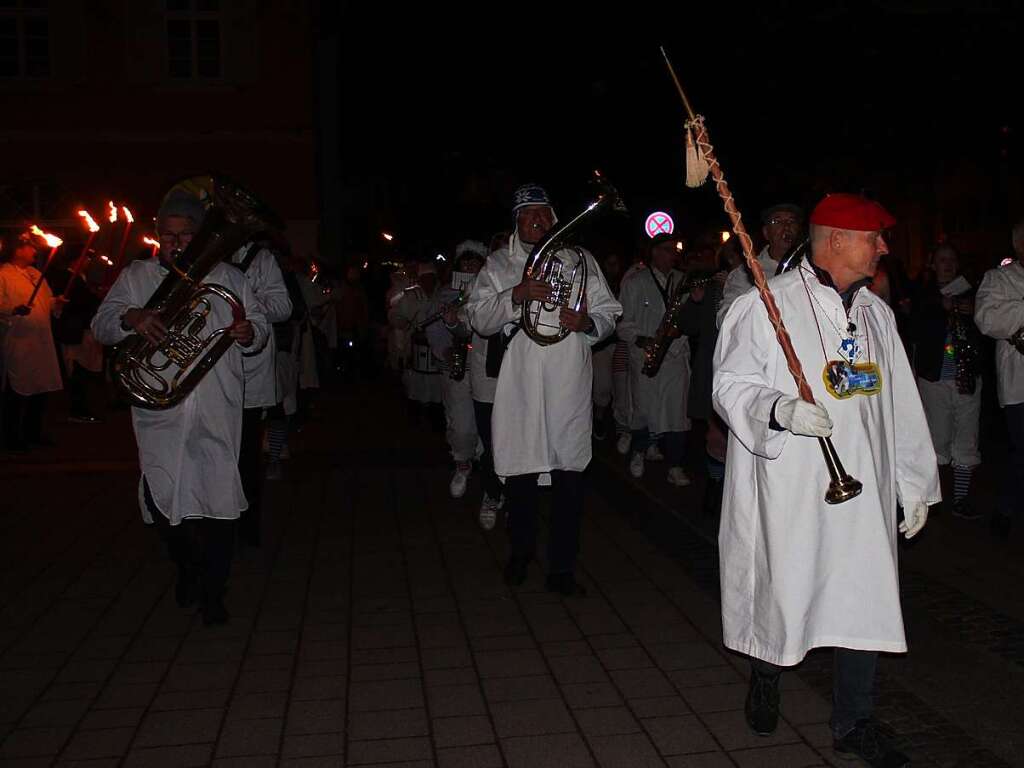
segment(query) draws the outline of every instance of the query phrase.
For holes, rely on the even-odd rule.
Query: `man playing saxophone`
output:
[[[236,321],[228,304],[212,301],[206,321],[206,333],[222,327],[235,342],[182,402],[160,411],[133,407],[132,418],[142,474],[138,493],[144,521],[157,527],[178,570],[176,599],[183,608],[200,601],[204,624],[221,624],[229,618],[222,599],[231,563],[236,521],[247,506],[238,470],[244,391],[242,350],[259,351],[267,341],[269,324],[243,272],[221,262],[212,268],[205,282],[224,286],[239,298],[245,310],[245,320]],[[118,277],[92,320],[92,332],[103,345],[118,344],[135,332],[156,345],[165,339],[168,330],[157,312],[143,308],[167,276],[170,254],[187,246],[198,229],[206,212],[197,198],[178,190],[167,196],[156,217],[162,258],[133,261]]]

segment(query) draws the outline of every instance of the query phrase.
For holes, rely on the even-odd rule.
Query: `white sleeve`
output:
[[[254,339],[251,345],[242,348],[246,354],[253,354],[263,349],[269,338],[270,328],[264,306],[247,280],[244,276],[239,281],[241,293],[239,297],[242,301],[247,320],[251,323],[254,331]]]
[[[252,284],[256,296],[262,305],[268,322],[273,323],[284,322],[290,318],[292,310],[292,304],[279,267],[271,251],[263,248],[252,266],[259,270]]]
[[[141,297],[135,295],[130,274],[133,270],[131,265],[120,273],[100,305],[91,323],[91,330],[97,341],[105,345],[116,345],[133,333],[125,330],[121,326],[121,316],[129,309],[142,307],[145,302]]]
[[[1024,295],[1019,291],[1014,291],[1010,280],[997,268],[986,273],[976,294],[974,320],[979,330],[984,334],[996,339],[1007,339],[1024,326]]]
[[[506,324],[516,322],[519,317],[519,308],[514,306],[512,300],[512,287],[500,290],[488,262],[481,270],[475,281],[466,306],[466,315],[475,331],[482,336],[490,336],[500,331]]]
[[[593,333],[583,334],[590,345],[595,345],[615,331],[617,319],[622,313],[622,306],[611,293],[601,269],[592,255],[586,252],[585,256],[589,262],[589,271],[586,289],[586,299],[587,313],[594,322],[595,328]]]
[[[746,266],[742,264],[730,272],[723,287],[723,294],[716,318],[717,327],[722,328],[727,311],[734,302],[747,291],[751,289],[751,284]]]
[[[622,318],[617,330],[619,338],[631,346],[639,334],[636,318],[636,313],[639,302],[638,294],[639,290],[638,283],[640,279],[637,275],[632,275],[624,279],[620,291],[620,298],[622,309]]]

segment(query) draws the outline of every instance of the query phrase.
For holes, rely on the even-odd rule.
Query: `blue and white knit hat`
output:
[[[533,205],[544,205],[551,206],[551,202],[546,190],[538,184],[531,183],[520,186],[514,193],[513,198],[513,214],[523,207]]]

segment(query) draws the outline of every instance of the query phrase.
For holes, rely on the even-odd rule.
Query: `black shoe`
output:
[[[603,441],[607,438],[608,429],[607,420],[602,416],[593,418],[592,435],[593,439],[597,441]]]
[[[222,599],[218,598],[205,602],[202,608],[202,615],[204,626],[210,626],[226,624],[229,618],[229,615],[223,603]]]
[[[998,538],[1005,539],[1009,537],[1012,522],[1010,516],[1000,513],[994,513],[991,518],[990,525],[992,534]]]
[[[180,569],[175,587],[175,597],[177,605],[182,608],[187,608],[198,602],[200,598],[201,588],[197,574],[191,570],[186,570]]]
[[[548,592],[556,592],[566,597],[581,597],[585,596],[587,592],[586,588],[575,580],[573,573],[567,572],[568,573],[550,574],[546,577],[545,585]]]
[[[908,768],[911,763],[906,755],[892,747],[871,720],[864,719],[857,722],[855,728],[840,739],[833,739],[833,748],[837,755],[845,759],[859,758],[873,768]]]
[[[969,520],[974,520],[978,519],[982,516],[981,512],[977,511],[965,497],[953,503],[952,514],[957,517]]]
[[[510,557],[504,571],[504,579],[506,584],[511,587],[522,585],[526,580],[529,561],[529,558]]]
[[[778,725],[780,696],[779,689],[779,680],[781,673],[773,676],[764,675],[752,669],[749,689],[745,704],[745,714],[748,725],[758,736],[768,736],[774,733]]]

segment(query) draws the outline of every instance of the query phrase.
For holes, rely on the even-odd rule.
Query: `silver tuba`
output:
[[[175,406],[189,394],[233,343],[227,328],[209,328],[214,302],[223,301],[229,306],[235,323],[246,318],[241,300],[231,290],[219,285],[202,283],[205,276],[219,263],[228,259],[257,233],[280,227],[277,218],[250,193],[221,179],[213,179],[209,191],[211,204],[199,229],[184,251],[176,251],[169,260],[169,271],[144,308],[157,311],[167,330],[167,336],[157,345],[138,335],[132,335],[118,346],[112,364],[113,380],[134,406],[151,409],[163,409]]]
[[[586,254],[580,246],[568,242],[580,224],[595,214],[611,208],[624,213],[626,209],[617,191],[596,170],[592,181],[598,189],[595,198],[576,216],[552,230],[535,245],[524,266],[523,279],[533,279],[548,283],[551,292],[547,302],[524,301],[521,311],[521,329],[535,342],[541,345],[549,345],[561,341],[571,332],[560,324],[553,333],[540,331],[542,312],[552,312],[562,307],[567,307],[577,312],[585,305],[589,269]]]

